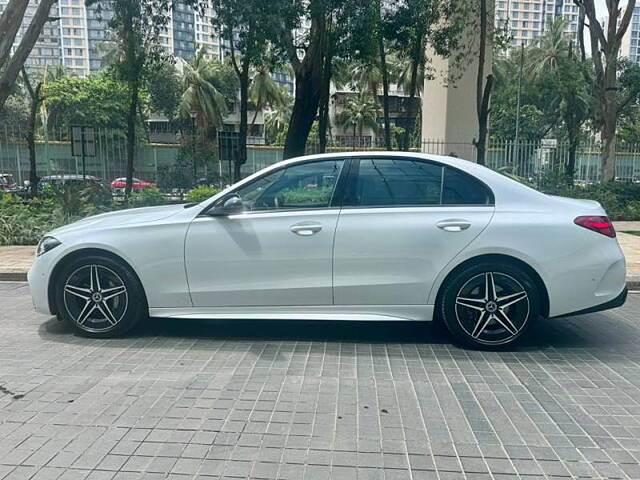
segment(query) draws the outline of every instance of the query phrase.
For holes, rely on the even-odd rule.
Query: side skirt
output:
[[[332,305],[328,306],[256,306],[222,307],[158,308],[149,308],[149,317],[192,319],[244,319],[267,320],[311,320],[350,321],[431,321],[433,317],[434,305]]]

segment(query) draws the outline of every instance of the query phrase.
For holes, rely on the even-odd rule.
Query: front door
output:
[[[195,307],[328,305],[332,304],[332,252],[334,235],[340,208],[335,205],[334,192],[344,164],[342,158],[296,164],[268,173],[236,190],[245,207],[245,213],[228,216],[200,216],[193,221],[187,234],[185,249],[185,260],[192,301]]]
[[[488,225],[494,211],[492,193],[477,180],[457,169],[419,159],[394,157],[355,160],[336,231],[334,254],[334,297],[336,305],[425,305],[436,275]]]

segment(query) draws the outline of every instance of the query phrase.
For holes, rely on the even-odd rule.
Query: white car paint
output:
[[[278,163],[245,179],[191,209],[178,205],[127,210],[95,216],[50,232],[62,244],[37,258],[28,274],[35,310],[48,314],[55,313],[48,296],[55,267],[71,253],[90,248],[114,253],[128,263],[142,281],[151,317],[203,318],[391,320],[431,320],[439,289],[449,272],[466,260],[485,254],[509,255],[528,264],[540,277],[549,296],[549,316],[557,316],[600,305],[617,297],[625,287],[625,260],[616,240],[573,224],[578,215],[607,215],[597,202],[566,199],[544,195],[489,169],[464,160],[440,156],[391,152],[368,152],[306,157]],[[299,211],[256,212],[219,218],[199,214],[237,188],[281,167],[315,159],[355,157],[413,157],[460,168],[486,184],[494,193],[495,206],[462,207],[458,206],[326,209]],[[295,235],[290,228],[301,223],[319,223],[323,227],[315,235]],[[435,227],[441,221],[465,221],[471,225],[463,231],[448,231]]]

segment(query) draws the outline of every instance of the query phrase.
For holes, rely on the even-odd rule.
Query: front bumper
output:
[[[53,313],[50,305],[48,291],[50,277],[56,255],[48,255],[55,253],[51,251],[35,259],[27,275],[27,279],[29,284],[33,306],[37,312],[52,315]]]
[[[601,304],[577,311],[568,313],[560,316],[561,317],[568,316],[572,316],[585,314],[598,312],[615,308],[622,306],[626,301],[628,293],[628,289],[625,287],[621,293],[616,297],[608,301]]]

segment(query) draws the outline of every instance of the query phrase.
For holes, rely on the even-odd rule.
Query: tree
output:
[[[376,101],[365,91],[352,96],[345,104],[342,110],[337,117],[337,123],[344,128],[351,128],[353,132],[353,149],[355,150],[357,146],[356,138],[362,139],[363,128],[367,127],[371,129],[375,132],[378,128],[377,119],[379,111],[379,107]]]
[[[249,97],[255,111],[252,121],[252,125],[254,125],[259,111],[264,110],[266,107],[279,108],[283,106],[287,100],[283,91],[277,83],[273,79],[271,75],[273,65],[266,63],[255,69],[249,90]]]
[[[426,53],[427,47],[439,56],[448,57],[458,48],[460,39],[466,20],[467,7],[465,2],[441,0],[407,0],[390,11],[388,18],[388,27],[394,34],[396,49],[401,60],[407,60],[410,64],[410,69],[407,107],[406,114],[408,123],[405,127],[402,149],[408,150],[410,146],[409,139],[415,114],[414,109],[416,95],[418,91],[419,71],[427,71],[427,60]]]
[[[595,4],[595,0],[574,0],[588,20],[588,26],[594,70],[594,74],[591,78],[596,102],[595,118],[600,127],[600,135],[603,143],[602,148],[602,181],[611,181],[615,180],[616,130],[617,121],[620,113],[638,94],[634,91],[622,93],[618,90],[619,56],[622,40],[629,26],[636,4],[636,0],[628,0],[625,8],[621,8],[621,0],[608,0],[606,4],[608,19],[605,27],[598,20]]]
[[[283,145],[292,110],[293,100],[286,87],[281,87],[284,102],[280,105],[273,107],[266,111],[264,120],[265,130],[265,139],[267,144],[272,144]]]
[[[126,84],[119,80],[109,71],[101,71],[100,73],[92,74],[82,78],[75,76],[63,76],[53,81],[49,80],[44,89],[48,118],[48,124],[52,129],[67,130],[71,124],[90,124],[98,128],[116,129],[124,131],[123,126],[126,125],[128,109],[127,102],[128,93]]]
[[[43,92],[43,81],[39,80],[33,86],[24,66],[22,70],[23,81],[29,95],[30,102],[29,116],[29,120],[25,137],[26,137],[29,153],[29,164],[30,168],[29,177],[29,189],[31,194],[35,196],[37,193],[37,189],[39,178],[37,175],[37,164],[35,138],[37,123],[37,115],[41,104],[44,99]]]
[[[127,145],[127,156],[125,197],[129,198],[131,192],[137,141],[136,128],[139,122],[141,93],[147,84],[149,75],[163,64],[167,55],[162,45],[160,37],[171,17],[169,12],[173,7],[174,0],[86,0],[86,6],[97,6],[98,11],[107,10],[111,13],[108,25],[115,37],[113,41],[119,54],[113,60],[112,69],[118,78],[127,85],[126,141]],[[187,0],[185,4],[202,8],[197,0]]]
[[[200,49],[192,60],[183,65],[183,92],[179,104],[179,113],[182,118],[190,118],[194,114],[197,127],[204,133],[212,126],[218,128],[222,126],[224,118],[228,114],[227,99],[222,91],[218,88],[216,79],[222,64],[208,61],[205,56],[206,50]]]
[[[183,87],[182,80],[178,74],[175,66],[173,58],[169,58],[155,71],[150,74],[148,83],[149,105],[153,111],[162,113],[168,120],[172,121],[177,114]]]
[[[30,23],[14,53],[10,58],[10,53],[18,31],[22,23],[29,2],[25,0],[10,0],[0,17],[0,111],[10,94],[27,58],[41,33],[45,23],[50,20],[49,13],[51,6],[58,0],[40,0],[38,6]]]
[[[584,81],[586,67],[585,62],[579,59],[574,52],[573,44],[568,41],[564,33],[566,26],[566,22],[560,19],[551,24],[546,34],[541,37],[531,50],[528,60],[528,68],[538,81],[549,83],[552,87],[549,99],[553,105],[557,106],[561,118],[566,131],[569,147],[565,173],[568,183],[573,183],[577,149],[582,126],[589,116],[591,100],[588,84]]]
[[[489,10],[487,6],[487,0],[479,0],[479,33],[478,66],[476,80],[476,107],[478,122],[478,139],[474,141],[477,154],[476,158],[478,164],[485,165],[486,144],[488,129],[488,123],[490,110],[489,105],[493,83],[493,75],[490,73],[485,76],[485,69],[487,46],[487,40],[492,33],[493,18],[489,18]]]
[[[216,14],[213,20],[221,35],[229,44],[231,63],[239,81],[239,89],[240,119],[238,143],[238,153],[234,163],[234,181],[241,180],[241,167],[247,160],[248,110],[251,67],[258,68],[264,63],[269,42],[276,42],[282,21],[281,16],[289,2],[285,0],[213,0],[212,6]]]
[[[325,147],[329,120],[329,95],[336,59],[362,59],[371,58],[375,43],[372,38],[374,15],[371,1],[351,0],[297,0],[285,19],[280,43],[286,53],[295,75],[295,99],[284,148],[284,157],[288,158],[305,154],[306,143],[313,125],[317,117],[318,125],[320,151]],[[296,29],[302,21],[310,21],[309,32],[303,36],[299,35]]]

